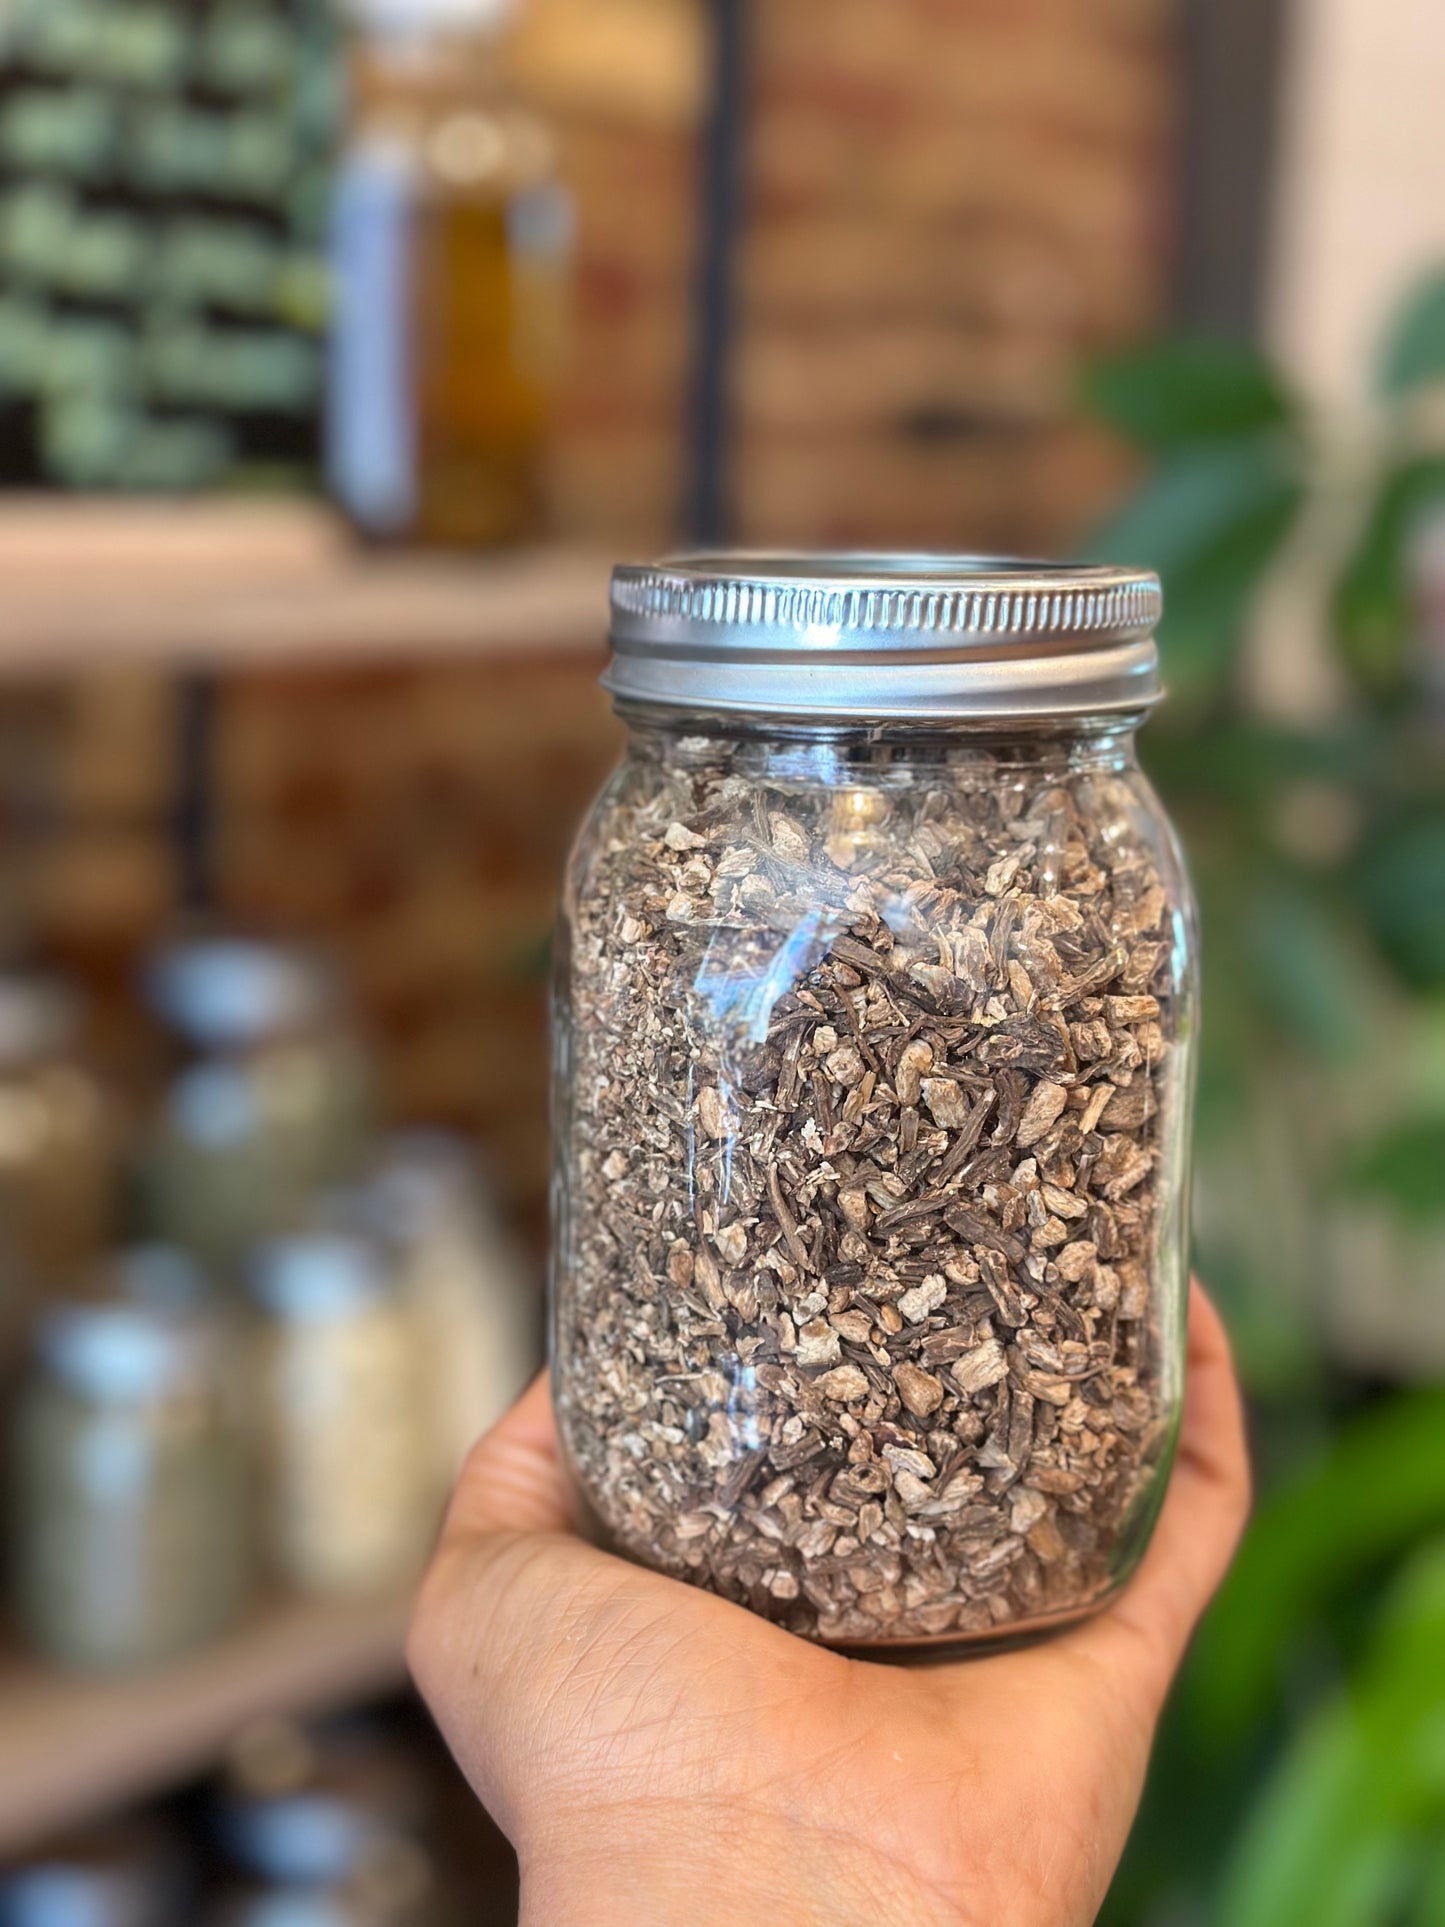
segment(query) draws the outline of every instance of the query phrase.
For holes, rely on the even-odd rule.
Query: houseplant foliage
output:
[[[1146,479],[1094,543],[1100,557],[1157,565],[1167,593],[1160,643],[1171,699],[1147,734],[1146,759],[1187,842],[1203,909],[1205,988],[1199,1130],[1198,1259],[1229,1315],[1253,1409],[1261,1504],[1235,1571],[1200,1637],[1161,1738],[1147,1805],[1104,1917],[1110,1923],[1434,1927],[1445,1918],[1445,1392],[1423,1380],[1441,1375],[1439,1296],[1445,1273],[1445,673],[1420,608],[1421,542],[1445,524],[1445,270],[1405,300],[1378,353],[1367,406],[1351,421],[1322,418],[1254,351],[1221,342],[1162,343],[1092,368],[1085,389],[1092,410],[1142,451]],[[1364,1353],[1339,1333],[1368,1333]]]

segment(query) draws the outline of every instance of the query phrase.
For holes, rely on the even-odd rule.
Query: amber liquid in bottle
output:
[[[541,531],[546,519],[545,454],[551,410],[551,388],[534,346],[526,339],[525,265],[518,265],[504,205],[442,203],[419,212],[413,318],[418,346],[416,374],[417,505],[413,534],[418,541],[461,545],[515,542]]]

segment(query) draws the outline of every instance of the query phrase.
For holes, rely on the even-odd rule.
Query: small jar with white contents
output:
[[[540,1304],[521,1257],[500,1222],[465,1143],[442,1132],[415,1130],[395,1134],[384,1142],[369,1182],[361,1191],[370,1228],[395,1264],[400,1285],[414,1309],[426,1349],[441,1461],[449,1478],[455,1474],[471,1444],[517,1397],[541,1360]]]
[[[286,1586],[309,1595],[365,1595],[404,1585],[416,1574],[434,1532],[441,1499],[435,1449],[427,1420],[424,1351],[413,1310],[374,1251],[358,1238],[313,1232],[276,1241],[262,1248],[251,1270],[251,1294],[257,1309],[257,1415],[263,1539],[272,1574]]]

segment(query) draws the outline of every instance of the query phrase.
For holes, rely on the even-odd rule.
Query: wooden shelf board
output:
[[[156,1670],[119,1679],[59,1673],[18,1656],[0,1661],[0,1853],[12,1853],[124,1803],[161,1791],[206,1768],[249,1720],[271,1714],[316,1715],[389,1692],[404,1682],[403,1644],[410,1603],[404,1598],[350,1603],[285,1603],[259,1615],[225,1639]]]
[[[0,676],[40,676],[139,664],[180,668],[314,667],[535,651],[602,652],[607,613],[607,561],[597,552],[555,545],[483,556],[362,550],[324,509],[312,504],[116,503],[0,497]]]

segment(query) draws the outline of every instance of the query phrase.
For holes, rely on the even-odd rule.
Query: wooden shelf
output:
[[[133,1799],[156,1793],[206,1768],[249,1720],[271,1714],[317,1715],[384,1694],[404,1682],[403,1642],[410,1603],[403,1598],[344,1604],[288,1603],[263,1614],[227,1638],[159,1670],[116,1680],[58,1673],[19,1658],[0,1662],[0,1853],[12,1853]]]
[[[607,615],[607,560],[598,553],[557,545],[483,556],[362,550],[324,508],[300,503],[95,502],[0,497],[0,675],[37,676],[136,664],[223,669],[392,662],[526,651],[602,651]]]

